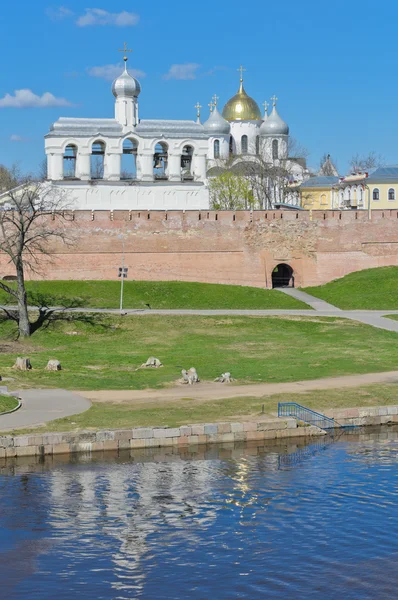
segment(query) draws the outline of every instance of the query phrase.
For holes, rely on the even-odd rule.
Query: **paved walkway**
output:
[[[341,312],[341,309],[338,308],[321,299],[315,297],[299,289],[295,288],[278,288],[278,291],[285,293],[287,295],[307,304],[312,308],[317,311],[324,311]]]
[[[60,389],[36,389],[20,391],[19,395],[22,399],[22,407],[16,412],[6,415],[0,416],[0,431],[4,431],[40,425],[50,421],[84,412],[90,408],[91,402],[87,399],[75,393]]]
[[[141,405],[171,403],[184,398],[188,398],[203,402],[225,399],[235,397],[261,397],[284,393],[300,393],[309,391],[355,387],[375,384],[392,383],[398,383],[398,371],[353,375],[284,383],[267,383],[236,385],[223,384],[212,382],[204,382],[194,386],[181,385],[160,389],[83,391],[78,393],[90,400],[98,402],[112,402],[119,403],[128,402],[134,405]]]

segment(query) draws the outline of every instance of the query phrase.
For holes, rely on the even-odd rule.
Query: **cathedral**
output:
[[[240,82],[238,92],[226,103],[221,114],[218,109],[218,97],[214,96],[210,105],[210,117],[202,124],[200,117],[200,104],[196,104],[197,120],[141,120],[139,116],[139,99],[141,88],[140,82],[127,71],[128,58],[125,50],[123,73],[113,82],[112,89],[115,100],[115,117],[111,119],[61,118],[52,125],[50,131],[44,138],[48,169],[48,180],[69,193],[74,210],[204,210],[210,208],[209,180],[224,171],[245,173],[245,166],[264,165],[276,169],[281,165],[289,165],[287,181],[301,181],[305,176],[305,164],[297,158],[289,158],[289,127],[279,115],[276,107],[277,97],[272,97],[272,111],[268,115],[268,106],[265,102],[263,116],[256,101],[247,94],[243,85],[244,68],[240,67]],[[273,202],[289,203],[289,199],[274,190]],[[259,197],[259,208],[265,208]],[[263,178],[257,177],[263,187]]]

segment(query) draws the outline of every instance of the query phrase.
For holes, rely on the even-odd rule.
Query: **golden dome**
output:
[[[228,121],[251,120],[262,120],[260,109],[255,100],[248,96],[244,89],[242,79],[238,93],[227,102],[222,113],[223,118]]]

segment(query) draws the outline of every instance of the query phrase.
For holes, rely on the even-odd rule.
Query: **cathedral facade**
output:
[[[288,161],[289,127],[277,113],[275,96],[272,111],[268,116],[267,103],[263,115],[254,99],[247,95],[243,85],[243,69],[241,68],[239,91],[226,104],[221,114],[218,109],[216,96],[210,106],[210,117],[201,124],[199,103],[197,107],[197,120],[140,120],[139,115],[139,99],[141,84],[127,71],[127,55],[124,71],[113,83],[112,90],[115,100],[115,115],[114,119],[61,118],[53,124],[45,139],[49,182],[67,191],[75,210],[187,210],[208,209],[210,205],[208,182],[216,165],[223,170],[254,162],[275,166]],[[302,179],[304,169],[299,163],[294,163],[293,178]]]

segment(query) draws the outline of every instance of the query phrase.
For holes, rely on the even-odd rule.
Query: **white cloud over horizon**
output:
[[[73,104],[64,98],[58,98],[49,92],[46,92],[41,96],[35,94],[29,89],[22,89],[20,90],[15,90],[13,95],[7,93],[3,98],[0,98],[0,108],[40,108],[73,106]]]
[[[193,80],[197,78],[197,71],[201,65],[196,63],[187,63],[183,64],[172,64],[167,74],[163,75],[163,79],[168,80],[174,79],[177,80]]]
[[[96,8],[87,8],[85,14],[79,17],[75,23],[80,27],[113,25],[119,27],[135,26],[139,20],[139,16],[136,14],[131,12],[125,11],[118,13],[111,13],[102,9]]]
[[[51,7],[47,8],[46,13],[49,18],[54,21],[63,20],[63,19],[72,17],[74,14],[74,12],[68,8],[63,6],[58,6],[60,7]]]
[[[16,134],[12,134],[10,137],[10,141],[13,142],[26,142],[30,141],[30,139],[26,137],[21,136]]]
[[[124,67],[120,64],[110,64],[106,65],[100,66],[95,66],[87,69],[87,73],[92,77],[100,78],[108,81],[112,81],[121,75]],[[128,69],[129,73],[134,77],[138,78],[142,78],[146,77],[146,73],[138,69]]]

